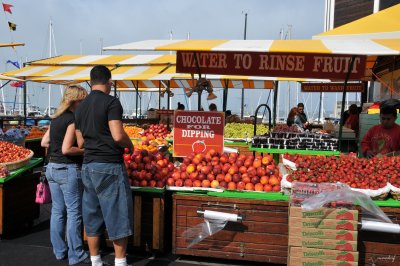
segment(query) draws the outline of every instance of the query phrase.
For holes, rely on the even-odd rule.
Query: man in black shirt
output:
[[[104,230],[104,224],[107,229],[109,239],[113,241],[115,253],[115,265],[126,265],[126,255],[127,239],[132,233],[133,215],[132,196],[122,156],[124,148],[133,149],[133,145],[123,128],[122,121],[123,109],[118,99],[109,95],[112,84],[110,69],[100,65],[94,67],[90,72],[92,91],[88,97],[80,104],[75,113],[76,123],[78,134],[82,134],[84,141],[84,159],[82,167],[82,180],[84,185],[83,206],[83,218],[87,236],[92,265],[95,266],[103,264],[99,254],[100,236]]]

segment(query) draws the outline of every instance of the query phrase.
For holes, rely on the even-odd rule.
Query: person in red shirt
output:
[[[363,138],[361,142],[362,151],[364,156],[368,158],[374,157],[379,154],[384,155],[391,152],[400,151],[400,126],[395,123],[397,117],[397,113],[396,109],[390,106],[385,106],[380,109],[380,116],[381,124],[371,127]]]

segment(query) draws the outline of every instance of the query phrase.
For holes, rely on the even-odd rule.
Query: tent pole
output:
[[[135,114],[136,124],[138,121],[138,115],[137,117],[138,109],[138,80],[136,83],[136,88],[135,86],[136,92],[136,109]]]
[[[27,119],[27,108],[26,104],[27,100],[27,87],[26,89],[27,85],[25,81],[23,88],[23,92],[24,108],[24,125],[26,125]]]
[[[223,112],[226,112],[227,107],[227,103],[228,89],[229,84],[228,80],[225,79],[225,86],[223,90]]]
[[[274,91],[273,106],[273,126],[276,126],[277,112],[278,111],[277,108],[278,92],[279,81],[275,81],[274,87]]]
[[[168,80],[167,83],[167,110],[170,110],[170,80]],[[168,112],[167,117],[167,127],[170,128],[170,115]]]
[[[355,59],[355,56],[353,55],[349,64],[349,69],[345,79],[342,97],[341,111],[340,114],[340,123],[338,140],[339,142],[339,151],[341,151],[341,143],[343,130],[344,120],[343,114],[344,112],[344,103],[346,98],[346,94],[347,84],[350,77],[351,71],[352,71]]]
[[[158,108],[160,111],[161,107],[161,81],[159,81],[159,95],[158,99],[159,103],[159,108]]]
[[[243,119],[244,115],[244,88],[242,88],[241,95],[241,119]]]
[[[322,122],[321,121],[321,116],[322,102],[322,92],[320,92],[320,97],[319,106],[318,119],[318,123]]]

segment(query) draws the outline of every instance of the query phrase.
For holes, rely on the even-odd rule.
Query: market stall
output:
[[[343,98],[347,90],[349,80],[371,80],[373,65],[379,55],[400,55],[399,39],[395,40],[322,40],[258,41],[192,40],[146,41],[104,48],[108,50],[177,50],[177,71],[186,73],[211,74],[278,76],[317,78],[323,78],[338,81],[344,81]],[[173,249],[176,254],[180,254],[283,263],[287,263],[288,253],[288,202],[281,198],[275,201],[255,195],[273,195],[261,192],[255,194],[247,191],[227,192],[229,188],[223,192],[218,191],[202,194],[178,192],[174,193]],[[388,234],[386,239],[377,239],[373,233],[360,232],[358,240],[359,262],[366,263],[379,260],[385,256],[400,253],[396,246],[399,241],[398,235]],[[172,175],[171,186],[186,187],[194,186],[193,178],[209,171],[198,166],[191,157]],[[218,182],[218,177],[209,184],[203,180],[199,185],[218,189],[228,174],[228,181],[238,171],[232,164],[236,164],[236,160],[228,160],[232,165]],[[392,218],[393,223],[397,221],[399,206],[395,199],[377,202]],[[188,233],[200,227],[206,228],[209,227],[206,239],[193,245],[188,240]],[[239,181],[232,190],[253,190],[261,179],[256,172],[253,176],[255,185],[247,181]],[[223,222],[226,227],[220,231],[214,231],[206,218],[219,217],[218,221]],[[312,147],[304,153],[338,155],[337,151],[313,151]],[[325,143],[324,139],[301,135],[300,140],[306,142],[319,139],[318,143]],[[278,151],[277,147],[270,147],[258,151],[264,153],[274,153]],[[264,220],[254,220],[251,216],[259,211],[258,216],[269,217]],[[211,216],[205,217],[208,210],[220,212],[217,217],[215,213],[208,212]],[[283,135],[273,139],[285,142]],[[271,178],[275,173],[268,173],[268,185]],[[248,202],[235,197],[249,197]],[[202,235],[197,230],[191,238]],[[341,61],[341,67],[330,65]],[[266,185],[257,187],[258,190],[264,190]],[[286,143],[270,143],[274,145],[286,145]],[[194,177],[187,180],[186,174]],[[281,224],[274,220],[276,215]],[[338,138],[343,137],[341,129]],[[295,148],[292,153],[300,153]],[[193,188],[195,192],[200,189]],[[259,174],[264,174],[262,169]],[[262,250],[261,255],[257,250]],[[217,167],[211,167],[212,171]],[[257,157],[262,161],[262,157]],[[222,195],[227,195],[227,199]]]
[[[4,235],[9,235],[13,232],[16,232],[33,225],[33,220],[39,217],[39,206],[35,202],[36,185],[38,184],[41,172],[34,169],[42,163],[43,158],[32,158],[34,152],[4,141],[0,141],[2,151],[2,157],[0,163],[0,237]]]

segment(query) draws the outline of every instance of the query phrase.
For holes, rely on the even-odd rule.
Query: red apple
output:
[[[183,180],[181,179],[179,179],[175,181],[175,186],[182,187],[183,185]]]
[[[217,180],[213,180],[210,185],[212,189],[213,188],[218,188],[219,186],[219,182]]]
[[[260,178],[257,176],[253,176],[251,179],[251,183],[254,185],[260,182]]]
[[[225,180],[225,176],[227,176],[223,174],[220,174],[216,175],[216,180],[220,182]],[[228,173],[227,175],[229,175]]]
[[[273,186],[273,187],[272,191],[276,192],[280,192],[281,190],[281,186],[280,185],[277,185]]]
[[[204,187],[206,188],[210,187],[210,183],[211,184],[209,180],[203,180],[201,184],[203,188]]]
[[[261,160],[259,159],[257,159],[253,161],[253,167],[257,169],[257,168],[261,167]]]
[[[266,184],[265,186],[264,184],[264,190],[265,192],[269,192],[272,191],[272,186],[270,184]]]
[[[264,186],[260,183],[257,183],[257,185],[256,183],[254,187],[255,191],[263,191],[264,190]]]
[[[263,185],[268,184],[269,179],[268,178],[267,176],[262,176],[260,179],[260,183]]]
[[[232,177],[232,181],[236,183],[240,181],[241,181],[241,176],[238,174],[234,174]]]
[[[201,187],[201,181],[199,180],[194,180],[193,183],[193,187]]]
[[[149,185],[149,187],[156,187],[157,182],[154,180],[150,180]]]
[[[253,191],[254,189],[254,184],[250,183],[247,183],[245,186],[245,190]]]
[[[239,181],[236,186],[237,188],[237,190],[244,190],[245,188],[245,183],[243,181]]]
[[[228,183],[232,181],[232,175],[228,173],[224,176],[223,174],[217,176],[217,180],[221,182],[222,181],[224,181]],[[219,179],[219,176],[221,176],[222,180]]]
[[[211,182],[215,180],[215,176],[212,174],[208,174],[207,177],[207,179]]]
[[[204,166],[201,168],[201,172],[206,175],[210,173],[211,172],[211,168],[208,166]]]
[[[143,187],[147,187],[148,182],[146,180],[142,180],[140,183],[140,186]]]
[[[192,187],[193,185],[193,184],[192,180],[188,179],[187,178],[184,182],[184,186],[187,187]]]
[[[197,179],[201,181],[207,179],[207,176],[201,173],[200,173],[197,178]]]
[[[229,182],[227,188],[229,190],[236,190],[236,183],[234,182]]]
[[[174,178],[168,178],[167,181],[167,185],[170,186],[174,186],[175,180],[174,182]]]

